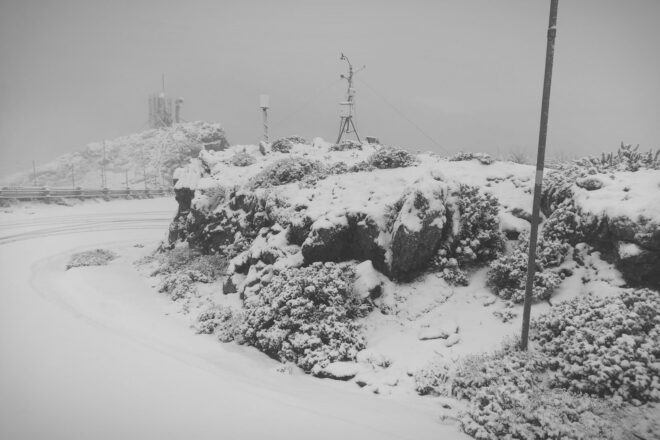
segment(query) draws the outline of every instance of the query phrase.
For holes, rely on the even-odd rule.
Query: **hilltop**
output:
[[[105,141],[106,179],[106,187],[116,189],[125,187],[127,175],[129,187],[144,187],[146,176],[147,185],[151,188],[170,185],[173,172],[177,168],[185,165],[189,159],[196,157],[202,149],[212,150],[225,148],[230,145],[220,124],[198,121],[177,124],[171,127],[153,129]],[[65,154],[46,164],[38,164],[36,168],[36,180],[38,186],[60,187],[72,187],[72,168],[75,175],[75,185],[84,188],[99,188],[102,182],[103,142],[93,142],[81,150]],[[27,170],[6,177],[1,183],[6,186],[33,186],[34,178],[32,170]]]

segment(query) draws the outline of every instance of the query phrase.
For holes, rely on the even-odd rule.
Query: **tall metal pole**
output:
[[[32,161],[33,167],[33,184],[36,188],[37,184],[37,179],[36,168],[36,164],[34,160]]]
[[[106,142],[104,139],[103,144],[103,152],[102,171],[102,183],[104,189],[107,186],[106,173],[105,167],[106,163]]]
[[[540,211],[540,204],[544,166],[551,85],[555,41],[558,4],[558,0],[551,0],[549,22],[547,34],[547,42],[545,67],[538,147],[536,172],[529,246],[529,251],[525,297],[523,313],[523,321],[521,341],[521,349],[526,350],[528,345],[529,329],[533,286],[536,264],[536,252]]]
[[[72,188],[76,189],[75,188],[75,174],[74,165],[72,162],[71,167],[72,184]]]
[[[269,143],[268,131],[269,127],[268,126],[268,117],[269,99],[269,95],[260,95],[260,108],[262,109],[263,123],[263,139],[265,143]]]

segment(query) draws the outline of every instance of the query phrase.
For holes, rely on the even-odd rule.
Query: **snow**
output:
[[[598,177],[603,183],[603,187],[597,190],[590,191],[576,186],[573,187],[576,204],[583,212],[591,213],[595,216],[606,216],[610,218],[626,217],[636,221],[645,220],[655,224],[660,224],[660,170],[643,169],[635,172],[618,172],[614,174],[598,174],[592,177]]]
[[[642,249],[637,245],[633,243],[620,242],[618,245],[618,252],[619,258],[624,259],[640,255]]]
[[[371,260],[366,260],[356,265],[355,270],[355,279],[353,287],[354,292],[361,298],[367,298],[383,284],[385,277],[377,271],[374,268]]]
[[[350,379],[356,376],[360,369],[358,363],[343,361],[338,362],[333,362],[324,368],[323,369],[323,374],[335,379],[346,380]]]
[[[220,135],[224,138],[224,133],[218,124],[197,121],[178,124],[168,128],[146,130],[142,132],[105,141],[105,182],[107,187],[117,189],[125,187],[127,178],[130,188],[144,188],[146,179],[148,188],[169,186],[174,169],[184,164],[197,154],[206,140],[218,140]],[[36,165],[37,182],[38,186],[63,187],[69,188],[73,185],[72,178],[72,166],[76,185],[85,188],[100,188],[102,183],[102,162],[104,158],[104,142],[93,142],[78,151],[65,154],[47,163],[37,158]],[[2,178],[2,185],[14,185],[33,186],[33,171],[31,169]]]
[[[157,293],[149,282],[137,272],[132,262],[150,250],[163,238],[176,205],[172,199],[154,199],[17,211],[0,214],[0,265],[4,291],[0,298],[0,393],[4,397],[0,403],[0,438],[15,439],[137,439],[152,438],[333,439],[339,438],[390,439],[468,439],[452,426],[439,422],[433,402],[413,397],[385,398],[364,393],[352,383],[320,380],[294,372],[290,376],[276,372],[276,362],[251,348],[219,343],[210,335],[197,335],[189,328],[191,316],[179,313],[178,304]],[[107,266],[64,270],[67,259],[74,252],[100,247],[110,249],[121,256]]]

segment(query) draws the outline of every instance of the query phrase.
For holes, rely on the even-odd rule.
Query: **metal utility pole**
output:
[[[353,87],[353,76],[366,67],[364,66],[356,71],[353,70],[353,67],[348,58],[342,53],[340,59],[347,62],[349,69],[348,75],[341,74],[339,78],[346,79],[348,84],[346,96],[346,101],[340,103],[340,129],[336,144],[340,142],[343,135],[351,133],[351,126],[359,143],[361,142],[353,119],[354,111],[354,102],[355,90]]]
[[[264,142],[268,143],[268,117],[267,113],[269,106],[269,96],[261,94],[260,97],[260,108],[262,109],[263,119],[263,138]]]
[[[106,166],[106,142],[104,139],[103,144],[103,150],[102,171],[102,187],[106,189],[107,184],[106,175],[105,164]]]
[[[521,350],[527,350],[528,342],[532,294],[536,265],[536,252],[540,211],[540,205],[546,145],[550,95],[556,31],[558,0],[551,0],[549,22],[547,34],[547,42],[545,67],[538,147],[536,172],[529,246],[528,266],[523,315],[523,321],[521,341]]]
[[[129,188],[128,173],[128,169],[126,169],[125,172],[125,184],[127,190]]]
[[[75,188],[75,174],[74,165],[72,162],[71,167],[72,184],[72,188],[76,189]]]
[[[37,185],[37,179],[36,168],[36,164],[34,160],[32,161],[33,167],[33,184],[35,188]]]

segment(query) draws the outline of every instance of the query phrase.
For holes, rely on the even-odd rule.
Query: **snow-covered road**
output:
[[[437,403],[429,399],[375,396],[355,388],[352,384],[275,372],[275,362],[247,347],[219,343],[208,335],[195,335],[183,317],[175,314],[170,300],[159,294],[130,265],[143,249],[133,247],[137,242],[151,249],[164,236],[176,206],[171,198],[86,204],[74,207],[17,208],[0,214],[0,439],[266,439],[453,439],[466,438],[438,419]],[[63,269],[72,251],[100,247],[116,250],[122,257],[106,267]]]

